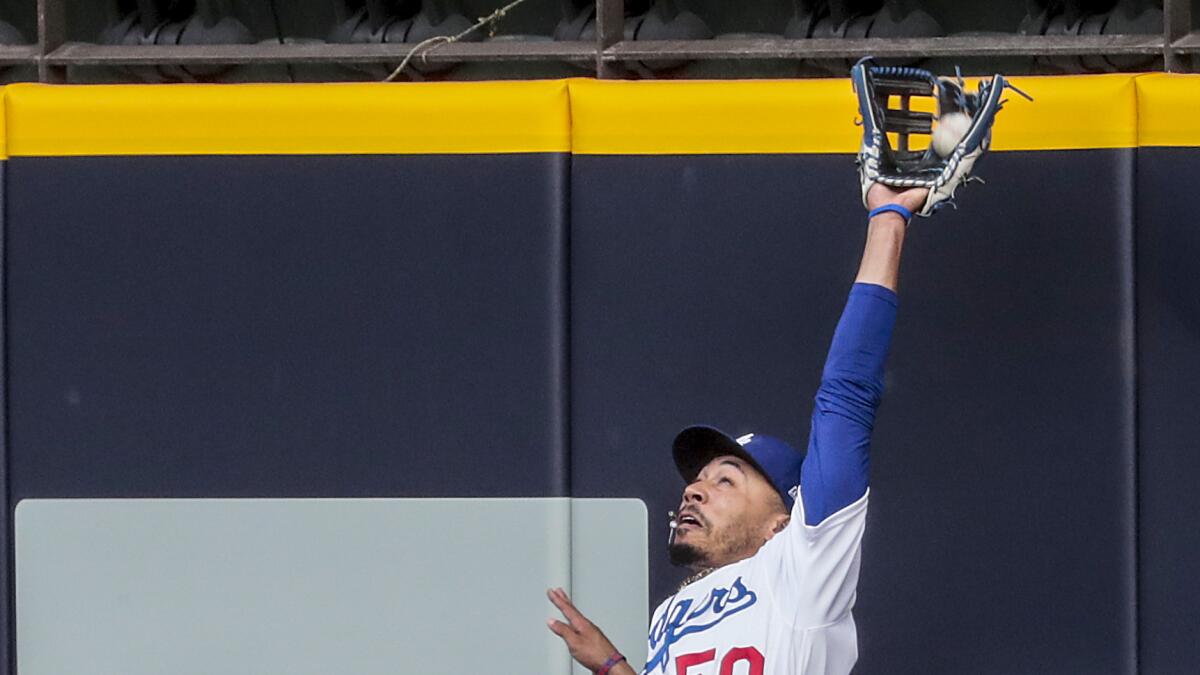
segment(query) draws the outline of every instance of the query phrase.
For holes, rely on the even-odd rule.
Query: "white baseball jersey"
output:
[[[805,525],[803,499],[797,496],[789,525],[764,545],[754,556],[718,569],[688,585],[662,603],[654,613],[648,638],[648,660],[642,675],[816,675],[849,673],[857,658],[857,637],[852,613],[859,574],[861,544],[867,510],[868,493],[815,526]]]

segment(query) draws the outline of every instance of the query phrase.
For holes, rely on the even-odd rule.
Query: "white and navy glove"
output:
[[[938,78],[926,70],[908,67],[878,66],[868,57],[859,61],[851,70],[851,79],[857,95],[863,130],[862,142],[857,160],[864,204],[871,184],[879,183],[899,189],[928,188],[929,194],[917,215],[928,216],[945,204],[952,204],[957,187],[978,178],[971,175],[975,165],[989,147],[994,116],[1004,103],[1001,97],[1005,89],[1012,89],[1027,99],[1033,100],[997,74],[990,80],[980,82],[977,93],[967,93],[961,79]],[[937,114],[910,109],[913,97],[931,97],[937,101]],[[931,141],[927,148],[914,150],[908,146],[912,134],[931,136]],[[888,107],[889,97],[899,97],[901,109]],[[896,134],[897,142],[893,148],[888,132]]]

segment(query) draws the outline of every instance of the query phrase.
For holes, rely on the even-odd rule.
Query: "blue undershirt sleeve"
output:
[[[880,285],[856,283],[852,288],[832,341],[815,401],[807,454],[801,469],[801,492],[807,525],[814,526],[862,497],[868,488],[869,448],[876,411],[882,396],[884,366],[891,339],[898,301],[894,292]]]

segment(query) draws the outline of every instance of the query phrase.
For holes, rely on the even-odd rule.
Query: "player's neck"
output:
[[[728,566],[742,561],[752,557],[757,554],[757,549],[753,551],[743,551],[741,555],[730,556],[730,559],[718,561],[706,560],[700,565],[691,567],[692,573],[684,579],[680,586],[681,589],[707,576],[713,572]]]
[[[705,577],[715,571],[719,567],[703,567],[705,568],[694,569],[692,574],[685,578],[681,583],[679,588],[681,589]]]

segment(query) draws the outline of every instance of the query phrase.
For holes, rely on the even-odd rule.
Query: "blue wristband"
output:
[[[886,204],[869,211],[868,221],[876,216],[886,212],[893,212],[898,214],[905,219],[906,222],[911,221],[913,213],[906,208],[898,204]]]

